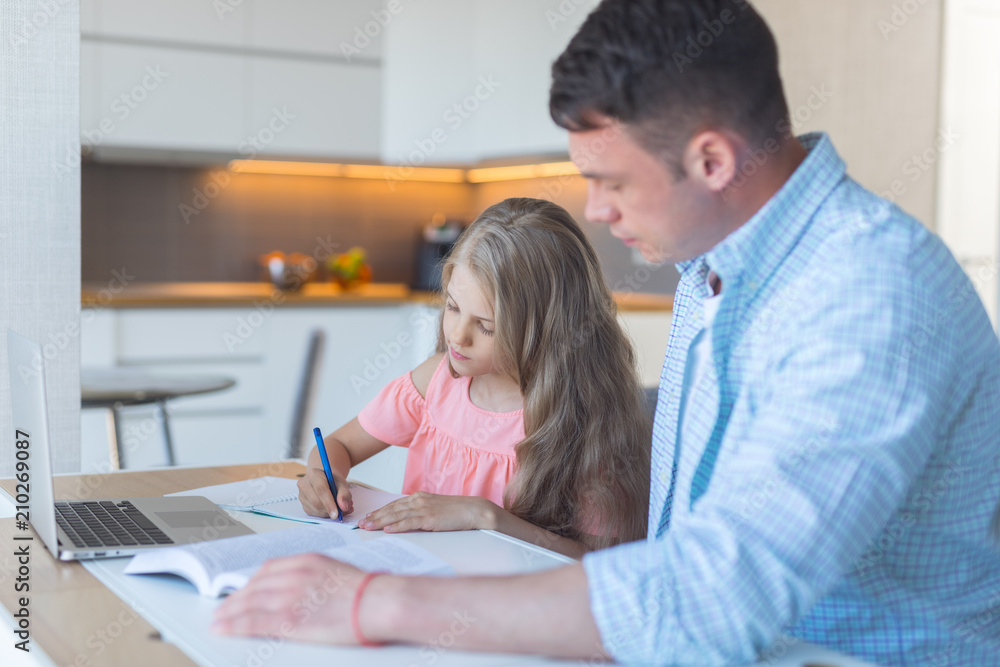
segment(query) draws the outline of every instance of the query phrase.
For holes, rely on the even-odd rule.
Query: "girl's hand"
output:
[[[304,477],[298,479],[299,499],[305,512],[310,515],[336,519],[338,515],[337,507],[333,499],[323,468],[309,467]],[[343,514],[348,516],[353,510],[353,501],[347,481],[334,473],[334,477],[338,491],[337,502]]]
[[[490,529],[495,526],[497,505],[485,498],[431,494],[424,492],[417,492],[407,497],[395,501],[369,514],[359,521],[359,527],[368,530],[384,529],[388,533],[420,530],[429,531],[446,531],[480,529]]]

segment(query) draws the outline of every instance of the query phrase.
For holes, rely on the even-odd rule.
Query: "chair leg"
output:
[[[165,454],[168,466],[175,466],[176,464],[171,433],[168,420],[168,415],[165,401],[158,401],[157,403],[162,419],[162,427],[164,438],[164,444]]]
[[[109,457],[111,470],[120,470],[122,461],[122,444],[120,438],[120,416],[116,406],[112,406],[108,408],[108,421],[107,426],[109,438]]]

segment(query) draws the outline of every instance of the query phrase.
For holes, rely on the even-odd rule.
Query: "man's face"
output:
[[[612,235],[628,246],[637,248],[646,260],[655,263],[685,261],[706,252],[714,246],[711,192],[690,175],[678,180],[665,163],[640,147],[627,132],[614,123],[594,130],[570,132],[569,144],[571,157],[588,181],[588,200],[584,215],[589,221],[608,224]]]

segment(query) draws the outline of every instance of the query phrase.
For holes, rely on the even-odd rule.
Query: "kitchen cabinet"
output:
[[[326,340],[311,422],[329,434],[354,417],[385,384],[412,369],[432,353],[436,337],[437,310],[417,303],[376,307],[290,308],[200,308],[106,309],[81,319],[81,364],[87,366],[119,365],[165,374],[207,374],[234,377],[237,386],[219,393],[175,399],[168,403],[178,465],[204,465],[224,463],[250,463],[283,457],[287,450],[293,410],[303,371],[308,337],[313,328],[323,330]],[[121,424],[127,468],[163,465],[162,433],[154,410],[139,406],[123,409]],[[95,410],[85,410],[82,421],[82,470],[100,470],[107,465],[108,444],[104,415]],[[393,449],[358,468],[356,478],[387,488],[400,488],[406,452]]]
[[[244,45],[249,13],[242,6],[243,0],[219,0],[215,2],[200,0],[139,1],[135,0],[81,0],[81,17],[90,14],[93,18],[86,23],[81,22],[81,30],[86,36],[134,41],[183,43],[194,45],[240,47]]]
[[[244,0],[252,15],[248,28],[248,47],[254,50],[273,50],[341,57],[348,57],[349,61],[366,60],[378,61],[382,54],[381,46],[384,29],[396,16],[386,9],[383,0],[352,0],[348,2],[332,2],[328,0]]]
[[[245,61],[241,56],[153,46],[95,42],[82,42],[81,80],[92,82],[93,90],[83,98],[81,137],[84,144],[96,148],[111,146],[171,150],[205,150],[234,152],[245,139],[243,94]]]
[[[254,56],[248,59],[251,85],[247,101],[251,114],[239,152],[243,157],[257,153],[264,155],[287,155],[318,158],[336,156],[341,159],[371,159],[380,144],[380,126],[378,112],[381,96],[381,71],[375,66]]]
[[[278,2],[271,0],[182,0],[171,2],[120,0],[85,0],[82,10],[81,77],[81,142],[96,149],[97,154],[163,158],[173,155],[229,157],[280,157],[378,159],[380,148],[381,68],[379,59],[382,3],[377,0],[343,3],[308,0]],[[362,31],[364,49],[345,58],[343,44],[355,45],[357,29]]]
[[[383,47],[383,160],[414,165],[451,162],[470,163],[503,156],[566,154],[566,134],[553,124],[547,112],[551,65],[597,0],[511,0],[501,3],[478,0],[424,0],[417,11],[404,11],[387,27]]]
[[[176,399],[167,403],[178,465],[200,465],[259,462],[284,457],[288,448],[295,401],[302,377],[310,332],[321,329],[326,339],[309,426],[318,426],[327,435],[352,419],[387,383],[411,370],[434,352],[439,324],[439,308],[416,301],[404,301],[385,305],[277,306],[263,303],[250,307],[85,308],[81,320],[81,364],[92,367],[125,366],[162,374],[232,376],[237,384],[227,391]],[[618,319],[635,344],[642,384],[657,386],[670,324],[670,310],[622,310]],[[123,408],[121,424],[127,468],[163,465],[162,431],[155,410],[142,406]],[[108,469],[108,437],[104,410],[82,411],[82,470],[95,473]],[[407,450],[394,447],[357,466],[351,475],[358,480],[397,492],[401,487]]]

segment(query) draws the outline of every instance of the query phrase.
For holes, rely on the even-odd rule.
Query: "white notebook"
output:
[[[307,515],[298,499],[297,480],[270,476],[266,476],[242,481],[210,486],[168,495],[202,495],[225,509],[252,512],[298,521],[312,523],[339,523],[329,518]],[[404,496],[377,490],[351,481],[349,485],[354,503],[354,512],[344,516],[344,524],[353,526],[368,513]]]

